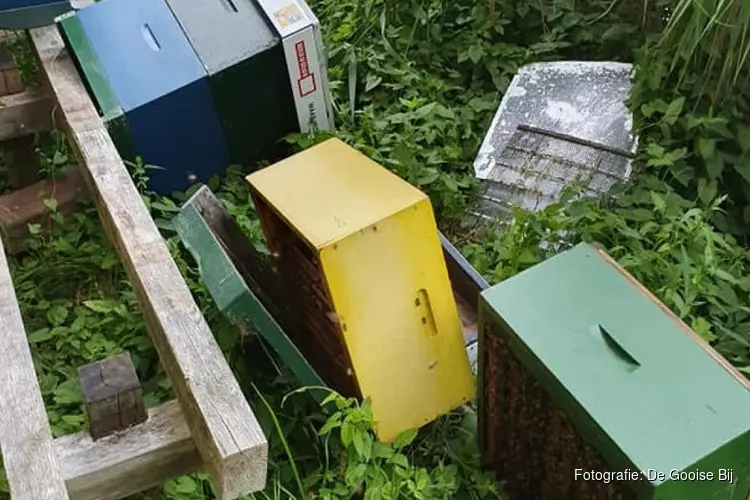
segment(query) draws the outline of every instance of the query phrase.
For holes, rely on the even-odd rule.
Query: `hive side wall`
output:
[[[433,213],[428,199],[424,198],[413,205],[325,247],[320,254],[355,372],[364,396],[370,398],[378,436],[381,440],[388,441],[401,431],[418,427],[459,406],[474,396],[474,382],[464,344],[463,334],[440,243]]]
[[[635,470],[632,464],[617,451],[604,432],[593,423],[583,408],[579,406],[565,388],[559,385],[513,333],[483,297],[480,301],[479,407],[480,445],[485,466],[496,474],[498,479],[503,481],[512,498],[527,500],[539,500],[553,498],[557,500],[600,500],[648,498],[650,485],[644,481],[628,484],[621,482],[588,481],[575,477],[575,470],[611,472]],[[538,378],[531,373],[542,373]]]

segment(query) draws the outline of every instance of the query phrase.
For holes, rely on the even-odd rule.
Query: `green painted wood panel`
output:
[[[240,234],[235,222],[225,211],[208,187],[202,186],[183,206],[180,212],[173,220],[174,226],[181,240],[197,263],[201,278],[220,311],[234,322],[248,321],[271,346],[285,364],[304,386],[325,387],[323,381],[292,342],[280,323],[284,319],[275,317],[268,308],[272,305],[265,302],[256,294],[251,289],[233,260],[240,252],[237,244],[224,242],[216,233],[234,233],[234,240]],[[320,401],[328,395],[326,391],[314,390],[310,393]]]
[[[137,149],[126,118],[120,105],[112,89],[105,71],[94,51],[76,15],[70,15],[60,20],[59,25],[61,34],[66,44],[70,49],[71,56],[87,90],[99,112],[120,155],[123,159],[134,161],[137,155]]]
[[[733,469],[739,482],[734,484],[717,481],[671,481],[669,476],[648,481],[651,490],[642,492],[648,499],[720,499],[745,500],[750,489],[750,399],[748,388],[704,350],[674,319],[590,245],[581,244],[482,292],[480,302],[480,322],[496,322],[508,335],[508,342],[515,354],[571,419],[576,426],[618,471],[630,466],[642,471],[703,470]],[[480,360],[485,340],[480,338]]]

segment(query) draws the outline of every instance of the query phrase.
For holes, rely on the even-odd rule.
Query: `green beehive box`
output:
[[[481,293],[479,308],[480,441],[484,462],[504,483],[511,500],[605,500],[616,499],[681,500],[746,500],[750,492],[750,386],[746,380],[604,252],[583,243]]]
[[[308,109],[312,106],[316,126],[321,129],[329,129],[325,68],[318,56],[318,23],[312,12],[302,0],[285,1],[227,0],[166,0],[207,72],[215,104],[233,161],[253,168],[258,160],[275,157],[280,140],[289,133],[307,131]],[[298,75],[300,65],[306,75]],[[300,115],[300,104],[305,112]],[[277,26],[279,17],[283,23]]]

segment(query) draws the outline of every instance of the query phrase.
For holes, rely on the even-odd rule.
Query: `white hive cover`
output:
[[[539,210],[557,200],[563,187],[575,180],[588,185],[590,194],[606,193],[615,183],[628,181],[631,170],[632,158],[636,150],[637,140],[632,133],[632,116],[625,104],[630,88],[631,65],[622,63],[563,61],[550,63],[536,63],[521,68],[511,83],[497,111],[474,164],[476,177],[483,181],[485,192],[481,212],[484,218],[493,217],[513,205],[520,205],[530,210]]]

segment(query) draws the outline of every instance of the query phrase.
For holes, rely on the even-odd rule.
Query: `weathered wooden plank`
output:
[[[53,441],[54,450],[61,465],[62,474],[72,500],[118,500],[162,484],[165,480],[193,472],[201,467],[201,457],[196,448],[186,421],[177,401],[173,400],[149,410],[147,421],[128,430],[94,441],[87,431],[58,438]]]
[[[0,449],[13,500],[67,500],[68,495],[53,448],[51,432],[36,375],[35,370],[3,247],[0,244]]]
[[[11,95],[22,92],[24,88],[21,79],[18,69],[14,67],[8,67],[0,68],[0,96]]]
[[[7,74],[0,72],[0,96],[0,138],[4,162],[7,170],[8,182],[13,189],[20,189],[28,186],[37,181],[39,177],[39,167],[38,160],[35,150],[36,133],[51,129],[53,120],[50,99],[43,93],[36,90],[21,92],[22,87],[14,87],[8,83]]]
[[[18,70],[15,66],[11,55],[7,51],[0,49],[0,96],[3,96],[23,91],[23,88]]]
[[[26,247],[29,223],[42,223],[51,212],[44,203],[45,199],[53,198],[57,203],[56,211],[60,213],[68,213],[75,209],[81,192],[85,190],[78,170],[72,169],[61,178],[44,180],[22,189],[0,196],[0,235],[6,247],[7,253],[12,254],[22,251]]]
[[[0,141],[10,140],[19,137],[49,130],[53,127],[52,106],[52,100],[44,93],[36,89],[0,97]]]
[[[235,498],[242,494],[263,489],[266,480],[267,441],[233,374],[160,235],[83,85],[55,27],[45,27],[30,31],[41,65],[55,97],[85,181],[96,204],[102,221],[126,268],[144,314],[152,341],[168,374],[206,468],[222,498]]]

